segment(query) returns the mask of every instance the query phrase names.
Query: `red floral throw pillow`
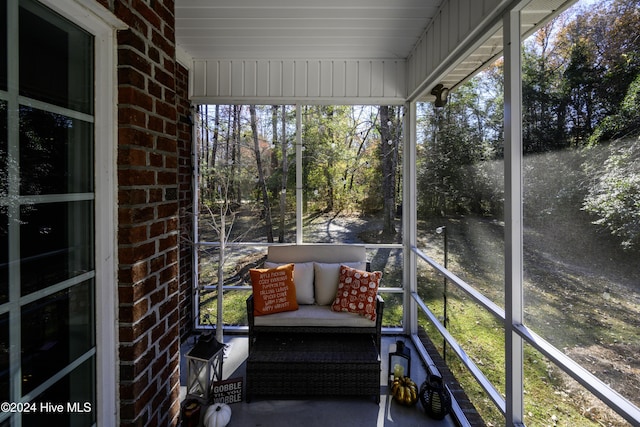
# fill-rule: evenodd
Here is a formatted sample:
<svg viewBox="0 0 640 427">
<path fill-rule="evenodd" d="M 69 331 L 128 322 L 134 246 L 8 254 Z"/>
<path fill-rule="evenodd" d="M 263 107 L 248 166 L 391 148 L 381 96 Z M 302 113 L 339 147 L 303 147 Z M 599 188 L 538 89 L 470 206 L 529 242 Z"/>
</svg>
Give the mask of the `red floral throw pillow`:
<svg viewBox="0 0 640 427">
<path fill-rule="evenodd" d="M 377 292 L 382 275 L 381 271 L 371 272 L 364 271 L 341 265 L 338 287 L 335 299 L 332 305 L 332 310 L 340 312 L 349 312 L 359 314 L 372 321 L 376 321 L 376 302 Z"/>
</svg>

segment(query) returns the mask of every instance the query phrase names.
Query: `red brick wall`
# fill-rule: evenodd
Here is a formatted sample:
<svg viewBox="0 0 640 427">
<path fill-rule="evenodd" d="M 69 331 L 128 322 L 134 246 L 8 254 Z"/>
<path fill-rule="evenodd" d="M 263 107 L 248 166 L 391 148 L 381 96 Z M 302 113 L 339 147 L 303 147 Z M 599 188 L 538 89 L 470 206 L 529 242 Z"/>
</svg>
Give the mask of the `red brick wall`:
<svg viewBox="0 0 640 427">
<path fill-rule="evenodd" d="M 119 393 L 121 426 L 173 426 L 177 424 L 179 409 L 179 385 L 180 311 L 179 274 L 180 270 L 179 229 L 180 222 L 178 197 L 183 194 L 178 179 L 180 138 L 189 138 L 179 120 L 185 105 L 184 72 L 175 61 L 174 0 L 98 0 L 129 25 L 129 29 L 118 33 L 117 77 L 118 81 L 118 135 L 117 158 L 118 202 L 118 318 L 120 371 Z"/>
<path fill-rule="evenodd" d="M 188 70 L 178 64 L 176 71 L 176 90 L 178 98 L 178 114 L 179 118 L 178 125 L 178 195 L 180 218 L 180 267 L 179 276 L 180 298 L 180 332 L 181 340 L 186 339 L 193 329 L 193 287 L 192 276 L 193 258 L 193 247 L 190 243 L 194 241 L 192 222 L 193 218 L 192 157 L 192 122 L 193 116 L 188 98 Z"/>
</svg>

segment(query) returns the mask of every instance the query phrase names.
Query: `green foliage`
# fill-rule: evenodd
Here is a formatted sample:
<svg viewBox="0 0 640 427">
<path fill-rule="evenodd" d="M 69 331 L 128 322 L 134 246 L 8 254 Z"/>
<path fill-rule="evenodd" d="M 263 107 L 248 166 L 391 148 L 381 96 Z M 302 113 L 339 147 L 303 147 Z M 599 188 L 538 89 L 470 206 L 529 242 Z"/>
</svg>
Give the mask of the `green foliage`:
<svg viewBox="0 0 640 427">
<path fill-rule="evenodd" d="M 574 10 L 548 24 L 525 42 L 523 58 L 523 153 L 530 154 L 550 152 L 563 153 L 560 157 L 527 157 L 525 168 L 526 211 L 528 220 L 553 221 L 556 216 L 579 216 L 581 208 L 598 217 L 596 223 L 621 238 L 623 246 L 636 245 L 637 213 L 634 175 L 630 164 L 623 165 L 618 157 L 582 168 L 585 153 L 567 148 L 595 144 L 621 137 L 628 138 L 640 135 L 640 41 L 635 30 L 640 24 L 639 0 L 615 0 L 601 2 L 588 9 Z M 418 110 L 418 130 L 419 140 L 417 166 L 419 217 L 472 214 L 501 217 L 503 201 L 503 175 L 501 157 L 503 152 L 502 127 L 502 70 L 499 62 L 449 94 L 449 104 L 439 111 L 431 105 L 421 105 Z M 534 173 L 542 168 L 546 174 Z"/>
<path fill-rule="evenodd" d="M 589 144 L 592 145 L 605 141 L 613 139 L 626 137 L 630 135 L 636 135 L 640 134 L 640 73 L 630 86 L 624 99 L 620 105 L 620 112 L 606 117 L 598 125 L 594 132 L 589 139 Z"/>
<path fill-rule="evenodd" d="M 382 187 L 381 161 L 379 152 L 380 136 L 377 128 L 378 122 L 378 107 L 360 106 L 305 106 L 303 114 L 303 182 L 305 205 L 305 211 L 344 211 L 368 213 L 382 209 Z M 393 128 L 400 129 L 401 123 L 395 123 Z"/>
<path fill-rule="evenodd" d="M 419 124 L 422 128 L 418 149 L 417 167 L 418 199 L 418 211 L 421 216 L 460 214 L 472 212 L 483 214 L 501 210 L 497 206 L 501 198 L 500 194 L 495 192 L 494 168 L 486 163 L 502 154 L 501 128 L 494 124 L 502 121 L 502 98 L 486 96 L 499 86 L 495 80 L 488 79 L 483 82 L 483 75 L 463 85 L 450 95 L 448 104 L 441 110 L 431 106 L 423 106 L 419 113 Z"/>
<path fill-rule="evenodd" d="M 581 214 L 580 207 L 586 194 L 585 183 L 587 179 L 587 175 L 582 167 L 585 157 L 583 150 L 572 148 L 568 148 L 562 151 L 528 155 L 523 159 L 524 187 L 525 198 L 524 203 L 524 213 L 526 221 L 540 226 L 551 227 L 567 218 L 574 220 Z"/>
<path fill-rule="evenodd" d="M 603 169 L 594 176 L 593 183 L 585 200 L 583 208 L 598 217 L 593 223 L 606 227 L 613 234 L 621 238 L 623 247 L 627 248 L 636 247 L 640 242 L 640 144 L 633 140 L 625 143 L 619 143 L 611 146 L 611 154 L 604 163 Z"/>
<path fill-rule="evenodd" d="M 524 153 L 541 152 L 560 148 L 567 145 L 567 137 L 565 133 L 564 112 L 566 106 L 565 95 L 562 83 L 562 60 L 557 49 L 551 42 L 552 36 L 556 23 L 552 21 L 543 27 L 535 34 L 525 41 L 523 48 L 522 81 L 523 141 L 523 149 Z"/>
<path fill-rule="evenodd" d="M 597 140 L 609 139 L 614 134 L 625 131 L 638 132 L 637 126 L 630 130 L 621 125 L 623 117 L 612 119 L 608 117 L 619 115 L 623 108 L 620 102 L 629 91 L 629 87 L 640 71 L 640 40 L 637 36 L 637 29 L 640 24 L 640 0 L 603 0 L 582 8 L 573 8 L 549 23 L 525 41 L 523 59 L 523 151 L 527 153 L 561 149 L 573 144 L 579 146 L 587 142 L 595 128 L 599 127 Z"/>
</svg>

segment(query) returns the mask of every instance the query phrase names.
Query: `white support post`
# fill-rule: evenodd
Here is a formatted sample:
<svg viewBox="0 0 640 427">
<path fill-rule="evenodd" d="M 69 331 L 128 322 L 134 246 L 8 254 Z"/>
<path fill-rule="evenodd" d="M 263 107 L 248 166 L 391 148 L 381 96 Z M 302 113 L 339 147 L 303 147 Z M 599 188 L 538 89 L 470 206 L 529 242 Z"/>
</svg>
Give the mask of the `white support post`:
<svg viewBox="0 0 640 427">
<path fill-rule="evenodd" d="M 523 242 L 522 234 L 523 220 L 522 148 L 521 73 L 520 9 L 507 11 L 504 17 L 503 27 L 504 53 L 504 100 L 505 152 L 504 156 L 505 204 L 505 341 L 506 371 L 506 426 L 523 425 L 524 408 L 523 377 L 523 339 L 515 332 L 514 325 L 521 325 L 523 321 Z"/>
<path fill-rule="evenodd" d="M 303 244 L 303 172 L 303 166 L 302 127 L 301 106 L 296 103 L 296 143 L 295 145 L 296 149 L 295 154 L 296 152 L 296 244 Z"/>
<path fill-rule="evenodd" d="M 200 163 L 197 130 L 196 122 L 203 119 L 199 114 L 199 108 L 195 105 L 194 114 L 194 124 L 192 127 L 191 156 L 192 166 L 192 174 L 191 179 L 192 183 L 193 195 L 192 199 L 193 205 L 192 228 L 194 243 L 191 256 L 192 262 L 192 292 L 191 297 L 192 301 L 191 314 L 190 313 L 193 324 L 191 326 L 194 330 L 198 325 L 197 318 L 199 314 L 198 302 L 199 298 L 199 244 L 199 222 L 200 184 L 199 180 L 200 170 Z"/>
<path fill-rule="evenodd" d="M 418 332 L 417 305 L 411 295 L 412 292 L 417 292 L 417 262 L 416 255 L 411 249 L 417 245 L 417 211 L 416 192 L 417 188 L 416 181 L 416 143 L 417 139 L 416 122 L 416 114 L 417 103 L 412 101 L 405 104 L 404 126 L 405 130 L 404 134 L 403 163 L 403 204 L 402 208 L 403 216 L 403 255 L 404 259 L 403 284 L 404 295 L 403 300 L 404 314 L 403 319 L 404 323 L 403 328 L 405 333 L 414 334 Z"/>
</svg>

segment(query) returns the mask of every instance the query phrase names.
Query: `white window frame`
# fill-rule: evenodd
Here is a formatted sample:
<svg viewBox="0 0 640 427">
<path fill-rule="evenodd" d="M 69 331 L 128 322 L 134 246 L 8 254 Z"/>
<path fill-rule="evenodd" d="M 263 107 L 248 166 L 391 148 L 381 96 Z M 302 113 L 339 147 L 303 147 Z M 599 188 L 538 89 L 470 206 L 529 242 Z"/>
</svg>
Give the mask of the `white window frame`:
<svg viewBox="0 0 640 427">
<path fill-rule="evenodd" d="M 115 426 L 119 417 L 118 393 L 117 320 L 117 254 L 116 250 L 117 210 L 116 154 L 117 146 L 117 77 L 116 62 L 117 42 L 116 31 L 128 28 L 125 24 L 109 11 L 94 1 L 64 0 L 38 0 L 44 5 L 68 19 L 91 34 L 95 37 L 94 54 L 94 95 L 95 192 L 95 259 L 96 283 L 95 288 L 96 350 L 96 422 L 98 426 Z"/>
</svg>

